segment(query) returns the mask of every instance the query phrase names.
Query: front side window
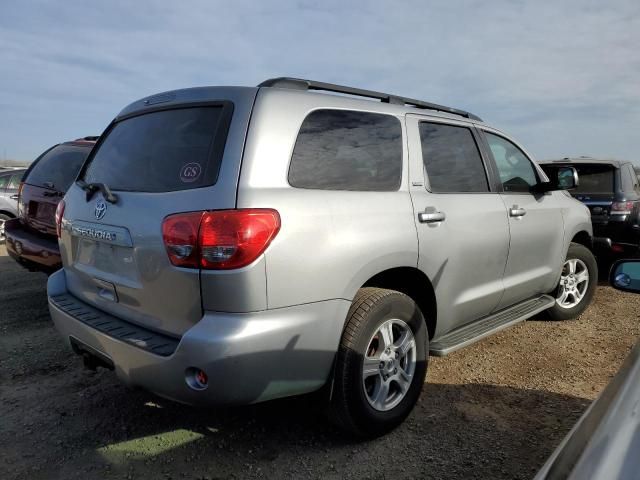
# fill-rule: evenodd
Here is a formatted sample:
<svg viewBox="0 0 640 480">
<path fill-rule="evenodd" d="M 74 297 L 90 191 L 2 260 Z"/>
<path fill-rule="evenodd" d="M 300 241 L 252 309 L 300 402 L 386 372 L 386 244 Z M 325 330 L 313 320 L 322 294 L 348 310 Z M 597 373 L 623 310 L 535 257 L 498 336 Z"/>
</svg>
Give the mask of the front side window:
<svg viewBox="0 0 640 480">
<path fill-rule="evenodd" d="M 501 183 L 505 192 L 529 192 L 531 188 L 538 183 L 537 175 L 533 164 L 523 152 L 511 142 L 499 136 L 485 132 L 485 135 L 497 167 Z"/>
<path fill-rule="evenodd" d="M 4 190 L 6 187 L 8 183 L 10 176 L 11 175 L 0 175 L 0 190 Z"/>
<path fill-rule="evenodd" d="M 23 174 L 22 171 L 21 173 L 13 174 L 10 179 L 7 185 L 7 190 L 18 190 Z"/>
<path fill-rule="evenodd" d="M 300 129 L 292 156 L 288 177 L 291 186 L 301 188 L 331 190 L 374 191 L 397 191 L 401 183 L 402 167 L 402 133 L 400 121 L 394 116 L 374 113 L 340 110 L 316 110 L 306 117 Z"/>
<path fill-rule="evenodd" d="M 470 128 L 436 123 L 420 122 L 419 127 L 422 149 L 423 162 L 429 181 L 431 191 L 437 193 L 489 192 L 489 188 L 485 170 L 479 150 Z"/>
</svg>

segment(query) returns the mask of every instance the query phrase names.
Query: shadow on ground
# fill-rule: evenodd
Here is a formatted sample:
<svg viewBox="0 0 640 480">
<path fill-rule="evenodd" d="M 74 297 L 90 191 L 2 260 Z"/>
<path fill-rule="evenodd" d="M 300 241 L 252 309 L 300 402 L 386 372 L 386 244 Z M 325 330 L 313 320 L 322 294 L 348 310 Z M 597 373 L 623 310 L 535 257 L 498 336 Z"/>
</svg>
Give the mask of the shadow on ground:
<svg viewBox="0 0 640 480">
<path fill-rule="evenodd" d="M 93 374 L 83 373 L 64 406 L 56 400 L 56 395 L 37 401 L 43 414 L 34 415 L 33 435 L 50 431 L 49 446 L 34 448 L 41 442 L 18 443 L 31 458 L 30 465 L 39 465 L 43 469 L 7 464 L 9 476 L 36 478 L 146 478 L 182 478 L 226 478 L 256 476 L 329 477 L 333 475 L 376 478 L 392 475 L 396 478 L 530 478 L 590 403 L 583 399 L 546 392 L 480 384 L 455 385 L 427 384 L 420 402 L 406 423 L 387 436 L 367 442 L 349 440 L 325 421 L 317 397 L 309 396 L 242 408 L 212 409 L 193 408 L 162 400 L 148 393 L 130 390 L 112 381 L 108 372 Z M 22 437 L 19 432 L 4 432 L 12 436 Z"/>
</svg>

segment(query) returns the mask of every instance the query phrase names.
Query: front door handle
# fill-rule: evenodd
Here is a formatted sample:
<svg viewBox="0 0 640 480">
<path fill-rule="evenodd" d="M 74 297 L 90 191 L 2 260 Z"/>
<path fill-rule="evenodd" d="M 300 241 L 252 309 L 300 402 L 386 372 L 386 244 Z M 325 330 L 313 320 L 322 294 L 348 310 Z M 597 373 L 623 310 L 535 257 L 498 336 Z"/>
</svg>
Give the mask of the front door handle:
<svg viewBox="0 0 640 480">
<path fill-rule="evenodd" d="M 440 211 L 432 212 L 425 212 L 418 213 L 418 218 L 421 223 L 435 223 L 444 221 L 446 217 L 444 212 L 438 212 Z"/>
<path fill-rule="evenodd" d="M 14 200 L 18 200 L 19 196 L 20 195 L 15 194 L 13 195 L 12 196 L 11 194 L 10 199 Z"/>
<path fill-rule="evenodd" d="M 512 217 L 521 217 L 525 215 L 527 211 L 523 208 L 519 208 L 516 204 L 509 209 L 509 215 Z"/>
</svg>

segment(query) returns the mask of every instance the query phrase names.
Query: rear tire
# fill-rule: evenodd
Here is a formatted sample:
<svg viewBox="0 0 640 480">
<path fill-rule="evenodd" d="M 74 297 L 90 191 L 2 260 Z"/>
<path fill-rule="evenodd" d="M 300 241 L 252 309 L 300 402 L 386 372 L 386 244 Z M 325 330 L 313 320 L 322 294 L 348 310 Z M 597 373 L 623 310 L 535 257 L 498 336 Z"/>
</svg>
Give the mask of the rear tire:
<svg viewBox="0 0 640 480">
<path fill-rule="evenodd" d="M 584 312 L 591 302 L 595 293 L 598 280 L 598 268 L 596 260 L 591 251 L 582 245 L 575 243 L 570 243 L 559 284 L 552 294 L 556 299 L 555 305 L 546 311 L 547 316 L 553 320 L 565 320 L 574 319 Z"/>
<path fill-rule="evenodd" d="M 404 421 L 419 398 L 427 371 L 428 345 L 428 335 L 425 320 L 419 308 L 411 298 L 397 291 L 375 288 L 362 288 L 357 293 L 348 314 L 336 361 L 333 389 L 328 411 L 330 420 L 344 430 L 357 437 L 375 437 L 388 432 Z"/>
</svg>

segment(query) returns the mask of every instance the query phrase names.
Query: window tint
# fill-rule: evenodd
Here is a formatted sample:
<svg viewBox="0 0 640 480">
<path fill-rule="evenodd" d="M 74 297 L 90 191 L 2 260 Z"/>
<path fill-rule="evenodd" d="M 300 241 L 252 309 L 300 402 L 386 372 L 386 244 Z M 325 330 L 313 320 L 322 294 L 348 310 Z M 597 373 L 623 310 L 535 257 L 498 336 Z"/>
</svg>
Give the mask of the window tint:
<svg viewBox="0 0 640 480">
<path fill-rule="evenodd" d="M 292 187 L 333 190 L 374 191 L 393 191 L 398 189 L 401 183 L 402 163 L 402 139 L 401 124 L 396 117 L 373 113 L 337 110 L 317 110 L 308 115 L 302 125 L 293 152 L 288 178 Z"/>
<path fill-rule="evenodd" d="M 62 192 L 66 192 L 71 184 L 75 179 L 84 161 L 92 149 L 88 146 L 67 145 L 61 144 L 51 149 L 40 158 L 30 171 L 25 180 L 26 183 L 33 185 L 42 187 L 46 184 L 52 184 L 54 189 Z"/>
<path fill-rule="evenodd" d="M 434 123 L 420 122 L 419 127 L 421 140 L 423 161 L 429 181 L 432 192 L 485 192 L 489 191 L 487 179 L 483 163 L 476 143 L 472 133 L 469 128 Z"/>
<path fill-rule="evenodd" d="M 501 137 L 485 132 L 486 137 L 497 167 L 501 182 L 505 192 L 528 192 L 532 186 L 536 185 L 538 181 L 535 169 L 532 163 L 519 148 L 509 141 Z"/>
<path fill-rule="evenodd" d="M 214 106 L 210 107 L 182 108 L 153 112 L 123 120 L 112 127 L 85 170 L 84 177 L 85 182 L 103 182 L 113 190 L 152 192 L 178 191 L 212 185 L 217 181 L 229 117 L 226 113 L 231 107 Z"/>
<path fill-rule="evenodd" d="M 0 175 L 0 190 L 4 190 L 7 185 L 10 177 L 11 176 L 6 174 L 4 175 Z"/>
</svg>

